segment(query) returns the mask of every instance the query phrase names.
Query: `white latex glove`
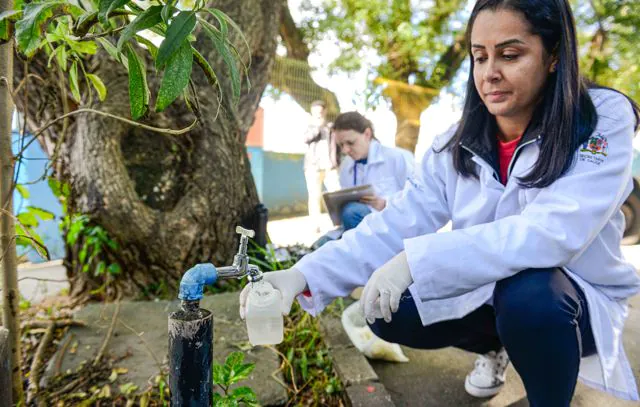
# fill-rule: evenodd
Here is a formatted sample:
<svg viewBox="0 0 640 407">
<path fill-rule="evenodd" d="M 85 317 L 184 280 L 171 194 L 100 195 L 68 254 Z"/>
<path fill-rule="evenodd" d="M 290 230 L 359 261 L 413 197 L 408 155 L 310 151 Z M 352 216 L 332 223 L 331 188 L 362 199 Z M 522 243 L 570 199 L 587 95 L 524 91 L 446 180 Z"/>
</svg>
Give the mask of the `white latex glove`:
<svg viewBox="0 0 640 407">
<path fill-rule="evenodd" d="M 294 299 L 300 294 L 306 290 L 307 284 L 303 274 L 295 268 L 263 273 L 263 280 L 270 283 L 275 289 L 279 290 L 282 296 L 282 311 L 283 315 L 288 315 L 291 309 Z M 250 290 L 251 282 L 244 287 L 239 297 L 240 305 L 240 316 L 244 321 L 245 315 L 247 298 Z"/>
<path fill-rule="evenodd" d="M 388 324 L 392 318 L 392 313 L 397 311 L 401 297 L 404 292 L 413 282 L 406 256 L 406 252 L 402 251 L 374 272 L 365 286 L 361 299 L 365 318 L 371 325 L 380 314 Z"/>
</svg>

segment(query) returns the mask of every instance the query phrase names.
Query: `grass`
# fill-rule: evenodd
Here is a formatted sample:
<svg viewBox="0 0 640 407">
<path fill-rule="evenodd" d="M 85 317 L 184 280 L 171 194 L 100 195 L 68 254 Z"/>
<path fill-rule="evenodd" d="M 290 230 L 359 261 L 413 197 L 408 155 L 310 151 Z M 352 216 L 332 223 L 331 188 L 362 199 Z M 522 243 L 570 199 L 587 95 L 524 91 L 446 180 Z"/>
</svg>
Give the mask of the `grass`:
<svg viewBox="0 0 640 407">
<path fill-rule="evenodd" d="M 344 406 L 343 393 L 344 388 L 333 367 L 333 363 L 320 333 L 318 319 L 312 317 L 307 313 L 295 302 L 289 315 L 285 317 L 284 341 L 276 347 L 280 355 L 281 361 L 281 367 L 289 393 L 289 401 L 287 405 L 306 406 Z M 274 250 L 264 249 L 256 246 L 252 248 L 251 262 L 260 266 L 264 272 L 286 269 L 291 267 L 305 254 L 309 252 L 308 248 L 300 245 L 286 248 L 291 256 L 287 261 L 277 261 Z M 341 313 L 344 308 L 341 298 L 334 302 L 325 312 Z"/>
</svg>

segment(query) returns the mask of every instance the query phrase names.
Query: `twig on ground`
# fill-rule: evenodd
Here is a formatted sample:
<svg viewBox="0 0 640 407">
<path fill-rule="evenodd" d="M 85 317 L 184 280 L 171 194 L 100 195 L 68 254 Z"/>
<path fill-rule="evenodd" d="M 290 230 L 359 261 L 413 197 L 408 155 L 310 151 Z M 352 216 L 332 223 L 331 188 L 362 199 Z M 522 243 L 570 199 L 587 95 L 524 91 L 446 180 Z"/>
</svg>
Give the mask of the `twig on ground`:
<svg viewBox="0 0 640 407">
<path fill-rule="evenodd" d="M 73 340 L 74 335 L 70 334 L 67 338 L 67 339 L 63 344 L 59 352 L 57 353 L 54 368 L 54 376 L 57 376 L 60 372 L 62 362 L 66 353 L 66 351 L 69 345 Z"/>
<path fill-rule="evenodd" d="M 118 320 L 118 316 L 120 308 L 120 300 L 121 296 L 118 296 L 118 298 L 116 301 L 116 307 L 114 311 L 110 325 L 105 338 L 99 351 L 96 357 L 93 362 L 93 366 L 97 366 L 101 360 L 107 347 L 113 333 L 114 328 L 117 320 Z"/>
<path fill-rule="evenodd" d="M 150 347 L 149 345 L 143 337 L 144 332 L 139 333 L 133 328 L 120 319 L 119 318 L 119 322 L 126 328 L 136 335 L 141 341 L 145 347 L 149 354 L 154 360 L 157 365 L 158 368 L 161 375 L 163 373 L 162 364 Z"/>
<path fill-rule="evenodd" d="M 43 364 L 43 360 L 47 347 L 53 338 L 56 326 L 54 322 L 49 322 L 47 330 L 38 347 L 30 368 L 29 382 L 27 390 L 27 404 L 31 404 L 38 392 L 39 388 L 39 372 Z"/>
<path fill-rule="evenodd" d="M 21 330 L 29 329 L 48 328 L 51 323 L 55 324 L 55 328 L 61 328 L 69 326 L 85 327 L 87 325 L 84 321 L 69 319 L 59 319 L 61 320 L 41 321 L 35 320 L 31 321 L 27 321 L 21 324 Z"/>
</svg>

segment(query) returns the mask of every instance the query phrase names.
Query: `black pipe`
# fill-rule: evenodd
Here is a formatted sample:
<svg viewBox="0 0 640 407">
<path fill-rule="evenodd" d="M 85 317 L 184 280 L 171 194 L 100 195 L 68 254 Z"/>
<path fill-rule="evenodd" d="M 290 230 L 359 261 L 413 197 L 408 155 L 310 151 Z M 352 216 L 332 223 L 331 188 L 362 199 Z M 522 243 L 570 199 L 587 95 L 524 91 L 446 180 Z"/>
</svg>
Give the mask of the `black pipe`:
<svg viewBox="0 0 640 407">
<path fill-rule="evenodd" d="M 199 308 L 199 301 L 182 301 L 181 310 L 171 313 L 168 320 L 169 342 L 169 385 L 171 393 L 171 406 L 199 407 L 211 406 L 213 393 L 212 372 L 213 346 L 213 322 L 212 313 L 208 310 Z"/>
</svg>

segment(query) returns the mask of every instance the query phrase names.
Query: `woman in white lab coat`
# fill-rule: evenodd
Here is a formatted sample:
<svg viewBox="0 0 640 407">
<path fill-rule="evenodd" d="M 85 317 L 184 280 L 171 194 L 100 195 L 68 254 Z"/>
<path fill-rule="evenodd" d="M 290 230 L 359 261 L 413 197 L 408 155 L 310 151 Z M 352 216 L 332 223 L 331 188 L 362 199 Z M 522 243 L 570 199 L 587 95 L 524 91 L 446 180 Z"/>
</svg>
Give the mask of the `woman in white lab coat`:
<svg viewBox="0 0 640 407">
<path fill-rule="evenodd" d="M 287 313 L 296 296 L 305 310 L 315 315 L 336 297 L 347 296 L 354 287 L 365 284 L 361 301 L 372 330 L 381 338 L 416 348 L 431 349 L 453 346 L 480 354 L 474 370 L 465 379 L 465 389 L 473 396 L 492 396 L 504 386 L 506 366 L 511 362 L 523 380 L 530 406 L 570 406 L 578 376 L 587 384 L 627 399 L 639 400 L 634 377 L 624 351 L 621 337 L 628 308 L 627 299 L 640 292 L 640 278 L 632 265 L 626 262 L 619 248 L 625 222 L 620 208 L 634 187 L 631 175 L 632 143 L 638 124 L 638 108 L 621 93 L 587 85 L 579 75 L 575 25 L 568 0 L 478 0 L 466 29 L 471 64 L 462 121 L 436 140 L 422 161 L 419 173 L 379 212 L 367 216 L 358 227 L 300 260 L 292 269 L 265 274 L 265 278 L 283 294 L 283 313 Z M 450 220 L 452 231 L 435 233 Z M 246 290 L 239 297 L 243 316 Z"/>
<path fill-rule="evenodd" d="M 364 196 L 360 202 L 351 202 L 343 206 L 341 216 L 344 229 L 349 230 L 355 228 L 367 214 L 384 209 L 387 201 L 392 195 L 402 189 L 408 177 L 412 174 L 413 166 L 413 158 L 411 154 L 405 154 L 397 148 L 383 146 L 375 137 L 372 123 L 366 117 L 355 111 L 341 114 L 335 120 L 332 128 L 337 144 L 342 152 L 348 156 L 341 162 L 339 179 L 341 188 L 350 188 L 356 186 L 371 185 L 376 195 Z"/>
</svg>

